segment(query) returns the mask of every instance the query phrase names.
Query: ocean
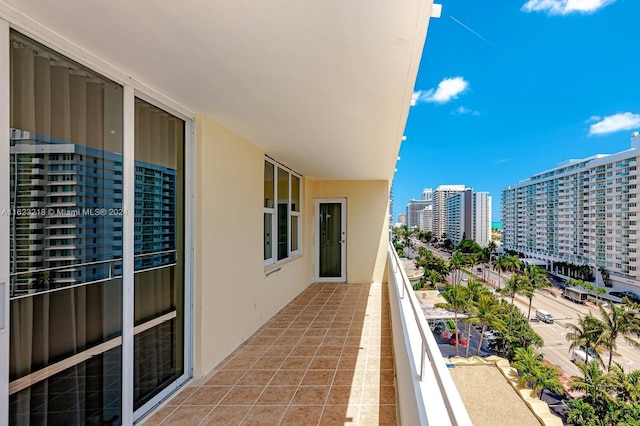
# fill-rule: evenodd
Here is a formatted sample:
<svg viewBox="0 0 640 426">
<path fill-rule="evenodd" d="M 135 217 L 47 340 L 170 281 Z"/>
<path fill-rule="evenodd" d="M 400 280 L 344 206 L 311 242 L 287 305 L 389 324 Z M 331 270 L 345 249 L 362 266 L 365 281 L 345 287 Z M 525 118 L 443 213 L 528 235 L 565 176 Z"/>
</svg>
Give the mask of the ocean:
<svg viewBox="0 0 640 426">
<path fill-rule="evenodd" d="M 497 229 L 501 230 L 502 228 L 502 223 L 500 222 L 492 222 L 492 226 L 491 224 L 492 229 Z"/>
</svg>

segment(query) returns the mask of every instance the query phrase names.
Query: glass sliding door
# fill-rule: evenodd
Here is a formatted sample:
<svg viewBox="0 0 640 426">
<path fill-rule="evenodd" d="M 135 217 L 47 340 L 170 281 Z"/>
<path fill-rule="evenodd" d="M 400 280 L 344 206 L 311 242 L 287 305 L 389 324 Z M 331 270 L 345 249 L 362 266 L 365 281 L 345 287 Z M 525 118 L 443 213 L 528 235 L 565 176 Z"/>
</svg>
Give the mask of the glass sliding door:
<svg viewBox="0 0 640 426">
<path fill-rule="evenodd" d="M 11 424 L 119 424 L 121 417 L 122 243 L 122 214 L 123 87 L 17 33 L 12 31 L 10 53 L 10 104 L 10 164 L 6 166 L 10 176 L 10 304 L 9 415 Z"/>
<path fill-rule="evenodd" d="M 134 339 L 134 410 L 139 408 L 185 373 L 184 346 L 184 233 L 184 149 L 185 125 L 184 121 L 140 99 L 135 99 L 135 270 L 134 313 L 135 320 Z"/>
</svg>

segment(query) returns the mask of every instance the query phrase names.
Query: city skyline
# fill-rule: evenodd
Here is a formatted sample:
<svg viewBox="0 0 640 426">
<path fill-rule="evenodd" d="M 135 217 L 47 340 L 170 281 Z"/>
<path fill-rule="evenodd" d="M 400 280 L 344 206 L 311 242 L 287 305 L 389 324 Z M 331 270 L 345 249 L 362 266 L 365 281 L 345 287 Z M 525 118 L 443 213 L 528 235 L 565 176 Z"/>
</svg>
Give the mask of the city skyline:
<svg viewBox="0 0 640 426">
<path fill-rule="evenodd" d="M 640 40 L 632 26 L 619 24 L 640 11 L 640 4 L 626 0 L 582 2 L 520 0 L 496 9 L 485 2 L 466 3 L 452 2 L 443 5 L 442 17 L 431 22 L 420 71 L 414 88 L 414 99 L 399 156 L 394 182 L 394 222 L 410 199 L 419 197 L 423 188 L 460 183 L 491 194 L 494 198 L 492 221 L 501 221 L 500 191 L 530 176 L 554 168 L 563 161 L 586 158 L 598 154 L 610 154 L 628 149 L 631 132 L 640 129 L 640 83 L 633 77 L 639 61 L 626 51 Z"/>
</svg>

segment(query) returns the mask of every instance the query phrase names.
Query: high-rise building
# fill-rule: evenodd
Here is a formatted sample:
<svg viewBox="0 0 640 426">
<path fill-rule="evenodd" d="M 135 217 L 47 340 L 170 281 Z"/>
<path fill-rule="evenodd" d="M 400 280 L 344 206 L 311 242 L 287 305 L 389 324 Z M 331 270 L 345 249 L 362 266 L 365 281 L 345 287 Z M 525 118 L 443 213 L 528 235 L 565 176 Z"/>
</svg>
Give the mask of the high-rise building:
<svg viewBox="0 0 640 426">
<path fill-rule="evenodd" d="M 446 199 L 451 195 L 465 189 L 465 185 L 439 185 L 433 193 L 432 231 L 437 238 L 441 238 L 444 233 L 446 233 L 447 220 L 446 211 Z"/>
<path fill-rule="evenodd" d="M 447 236 L 455 246 L 464 238 L 473 240 L 483 247 L 487 246 L 491 237 L 491 196 L 486 192 L 474 192 L 472 188 L 465 188 L 464 190 L 455 193 L 446 198 L 446 206 L 447 223 L 446 232 Z"/>
<path fill-rule="evenodd" d="M 422 196 L 422 200 L 427 201 L 432 201 L 433 193 L 433 192 L 432 188 L 424 188 L 423 191 Z"/>
<path fill-rule="evenodd" d="M 473 230 L 471 238 L 475 241 L 482 247 L 486 247 L 491 240 L 491 235 L 492 199 L 488 192 L 473 192 L 473 205 L 472 210 Z"/>
<path fill-rule="evenodd" d="M 446 226 L 445 230 L 447 237 L 451 240 L 454 245 L 458 245 L 464 238 L 470 239 L 473 232 L 472 207 L 473 203 L 473 191 L 470 187 L 452 194 L 446 198 L 445 203 L 446 221 Z"/>
<path fill-rule="evenodd" d="M 407 218 L 406 213 L 399 213 L 398 218 L 398 222 L 404 225 L 406 225 L 407 221 Z"/>
<path fill-rule="evenodd" d="M 633 133 L 631 150 L 608 155 L 599 154 L 584 159 L 570 160 L 559 164 L 556 168 L 539 173 L 514 185 L 502 190 L 503 245 L 505 249 L 514 250 L 548 263 L 559 261 L 605 268 L 613 282 L 623 286 L 639 286 L 637 218 L 638 212 L 637 161 L 640 145 L 640 135 Z"/>
<path fill-rule="evenodd" d="M 425 208 L 432 205 L 432 188 L 425 188 L 423 191 L 421 200 L 411 199 L 407 205 L 406 210 L 407 225 L 409 229 L 420 228 L 418 229 L 423 229 L 421 220 L 420 219 L 420 215 L 422 211 Z"/>
<path fill-rule="evenodd" d="M 432 232 L 433 206 L 429 205 L 419 212 L 418 216 L 418 220 L 420 229 L 424 232 Z"/>
</svg>

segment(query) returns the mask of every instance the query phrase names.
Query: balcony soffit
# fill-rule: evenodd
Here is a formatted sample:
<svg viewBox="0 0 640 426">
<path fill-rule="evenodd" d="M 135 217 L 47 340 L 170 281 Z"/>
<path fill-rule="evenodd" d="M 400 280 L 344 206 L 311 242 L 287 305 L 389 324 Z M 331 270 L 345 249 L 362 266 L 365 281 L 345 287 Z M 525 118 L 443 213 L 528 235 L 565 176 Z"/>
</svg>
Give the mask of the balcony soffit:
<svg viewBox="0 0 640 426">
<path fill-rule="evenodd" d="M 66 40 L 189 110 L 206 115 L 253 143 L 270 155 L 304 175 L 322 179 L 388 179 L 392 177 L 414 85 L 432 5 L 432 0 L 373 1 L 249 0 L 186 1 L 116 0 L 111 1 L 85 0 L 10 0 L 0 4 L 0 15 L 14 16 L 16 12 L 51 30 Z"/>
</svg>

